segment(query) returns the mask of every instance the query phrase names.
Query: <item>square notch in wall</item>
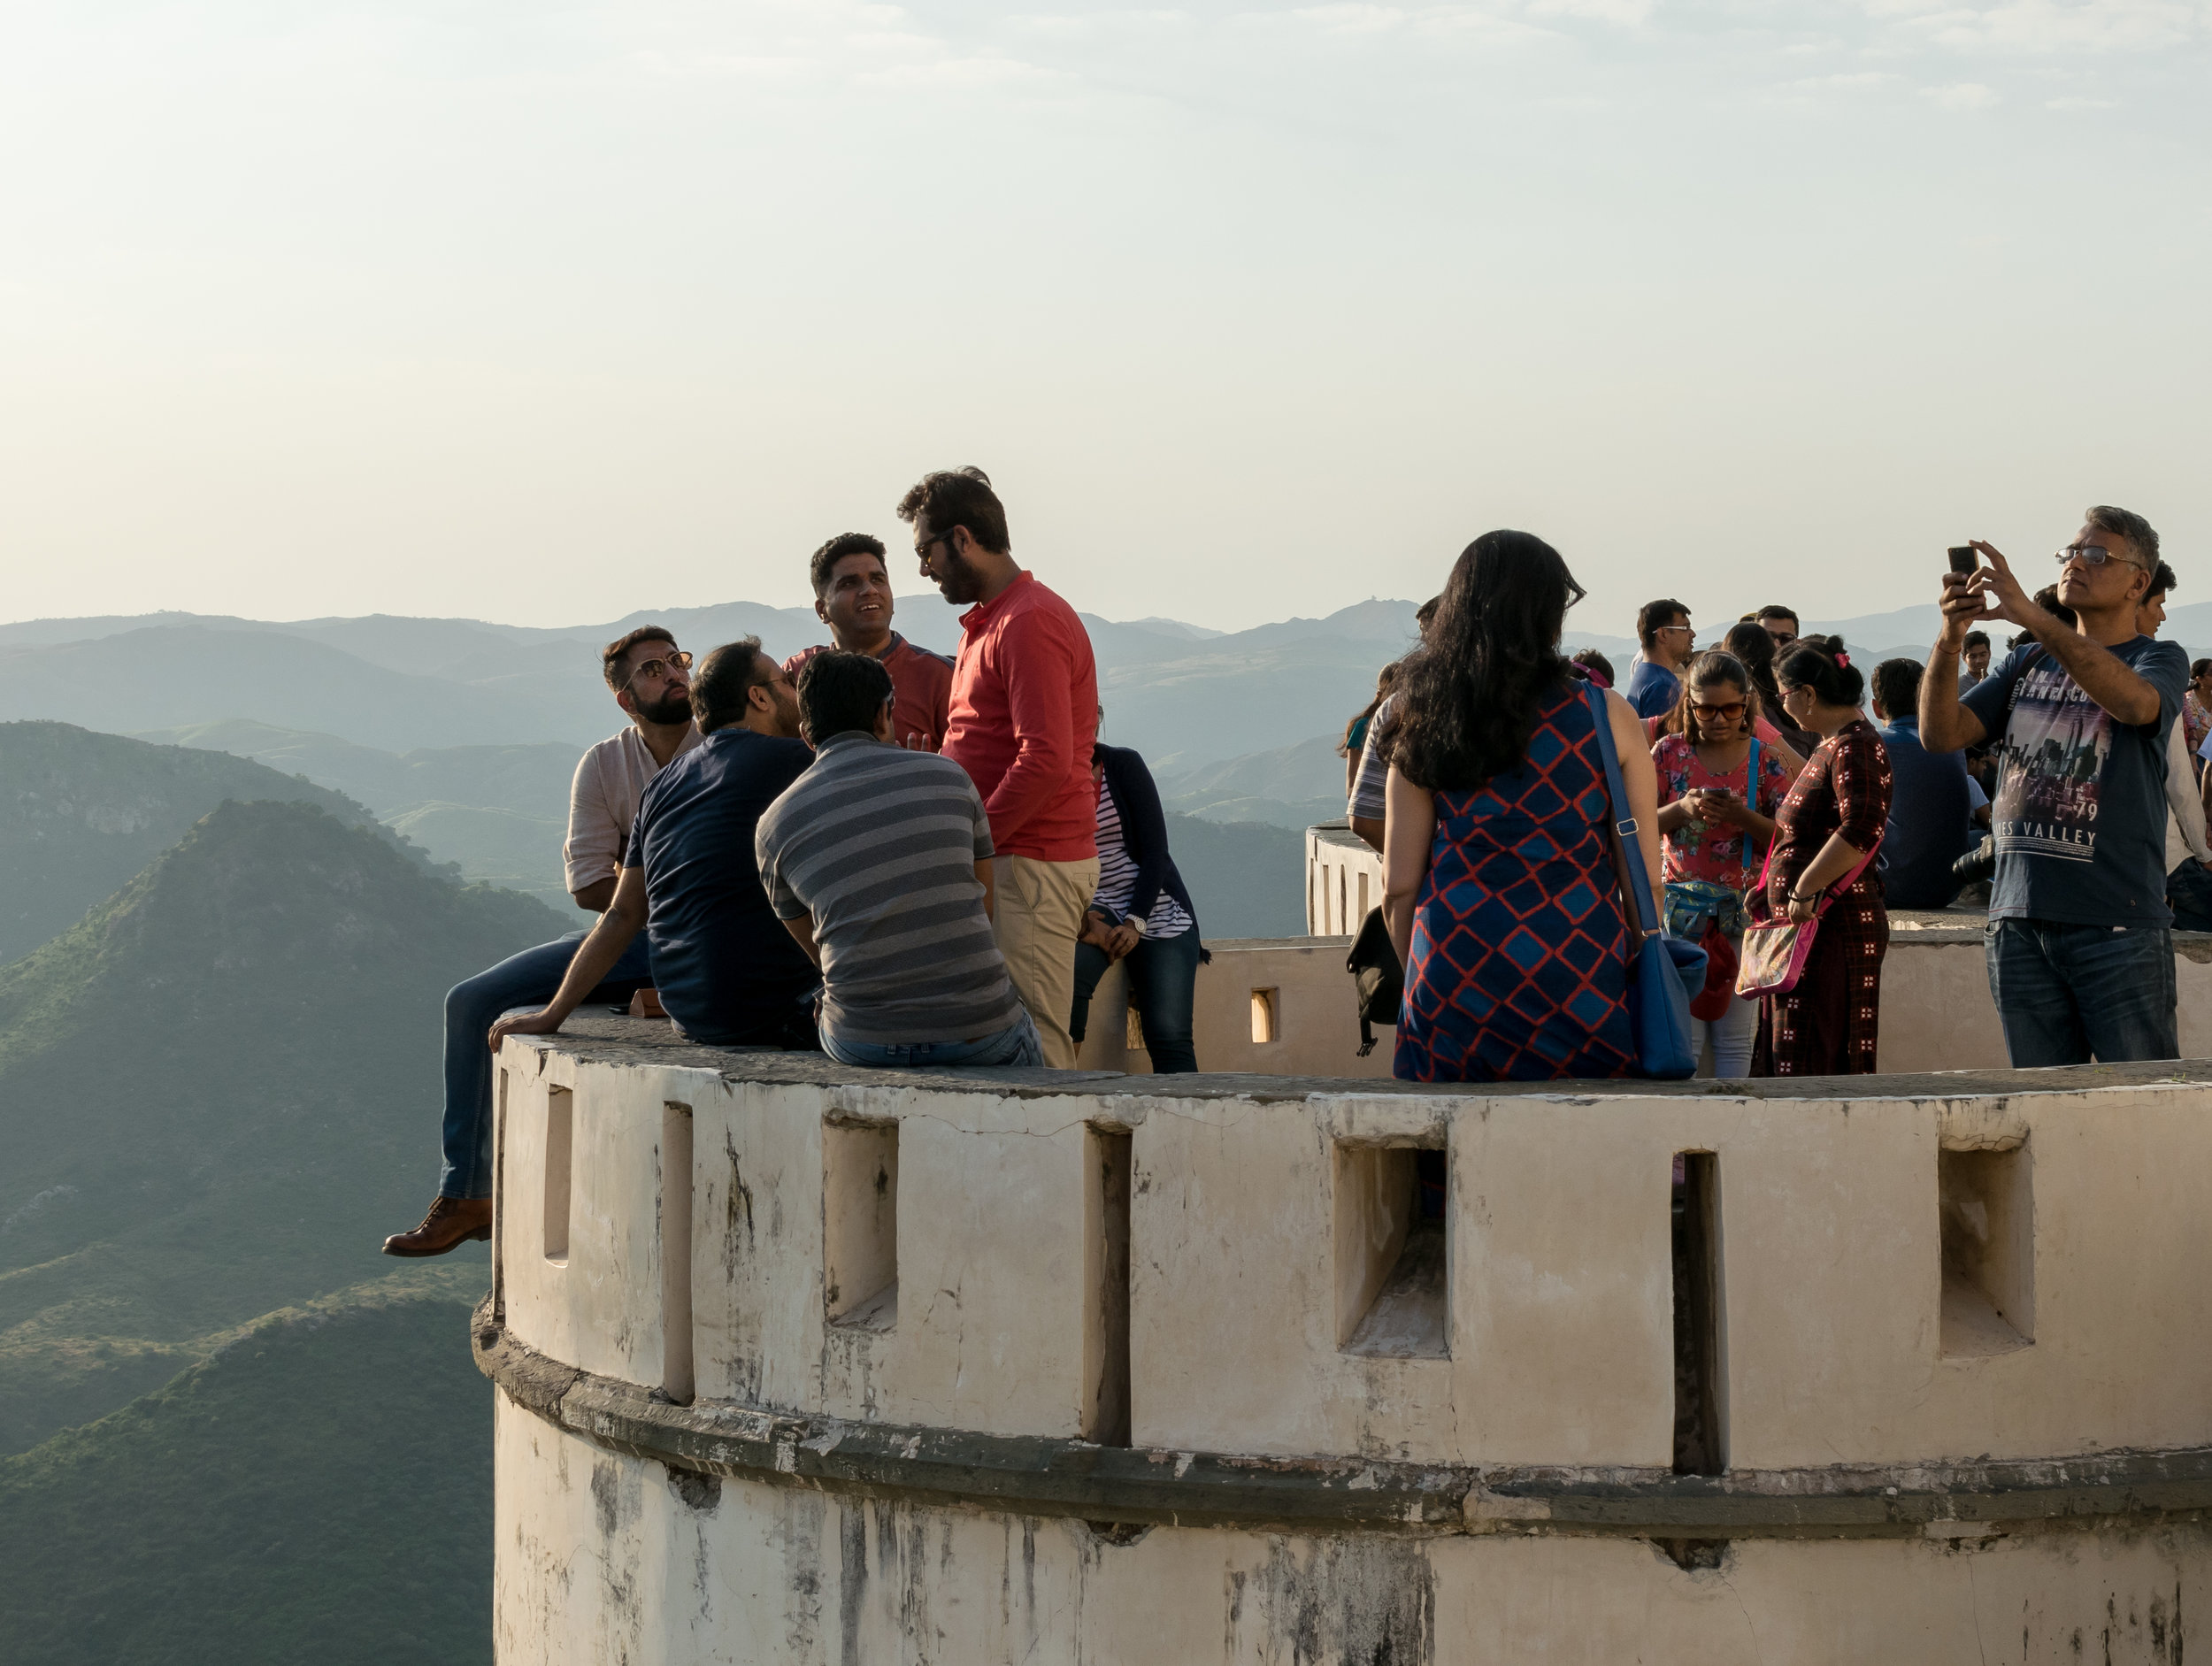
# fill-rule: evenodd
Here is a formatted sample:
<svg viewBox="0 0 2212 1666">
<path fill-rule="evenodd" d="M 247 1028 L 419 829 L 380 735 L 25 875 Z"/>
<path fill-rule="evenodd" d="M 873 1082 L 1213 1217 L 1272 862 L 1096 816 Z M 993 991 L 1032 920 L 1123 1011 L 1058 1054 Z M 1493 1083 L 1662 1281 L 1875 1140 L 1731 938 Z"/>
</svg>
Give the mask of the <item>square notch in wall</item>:
<svg viewBox="0 0 2212 1666">
<path fill-rule="evenodd" d="M 2024 1141 L 2010 1150 L 1940 1150 L 1939 1155 L 1941 1275 L 1940 1352 L 1944 1357 L 1991 1356 L 2023 1348 L 2034 1341 L 2034 1231 L 2031 1150 Z"/>
<path fill-rule="evenodd" d="M 826 1321 L 833 1325 L 871 1332 L 889 1332 L 895 1325 L 897 1312 L 898 1124 L 833 1121 L 823 1126 L 824 1299 Z"/>
<path fill-rule="evenodd" d="M 1348 1355 L 1377 1358 L 1449 1358 L 1449 1223 L 1447 1154 L 1442 1146 L 1337 1144 L 1333 1149 L 1333 1239 L 1339 1348 Z"/>
</svg>

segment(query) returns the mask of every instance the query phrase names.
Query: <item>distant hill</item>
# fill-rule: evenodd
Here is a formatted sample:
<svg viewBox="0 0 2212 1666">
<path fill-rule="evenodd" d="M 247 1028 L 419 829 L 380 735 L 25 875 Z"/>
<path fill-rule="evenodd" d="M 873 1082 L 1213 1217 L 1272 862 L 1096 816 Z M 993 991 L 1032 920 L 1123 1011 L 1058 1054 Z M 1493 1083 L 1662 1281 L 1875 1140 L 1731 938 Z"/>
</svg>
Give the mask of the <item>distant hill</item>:
<svg viewBox="0 0 2212 1666">
<path fill-rule="evenodd" d="M 149 732 L 138 740 L 227 752 L 289 772 L 358 799 L 392 827 L 438 859 L 457 864 L 465 878 L 537 895 L 567 920 L 573 911 L 560 860 L 570 784 L 582 748 L 568 743 L 419 749 L 403 755 L 356 744 L 335 736 L 285 729 L 245 718 Z"/>
<path fill-rule="evenodd" d="M 1202 937 L 1206 940 L 1295 935 L 1305 932 L 1303 836 L 1282 827 L 1250 823 L 1223 824 L 1171 812 L 1167 817 L 1169 846 L 1197 910 Z"/>
<path fill-rule="evenodd" d="M 215 752 L 157 745 L 56 722 L 0 723 L 0 867 L 9 877 L 0 894 L 0 964 L 15 960 L 60 933 L 111 894 L 225 800 L 294 800 L 313 805 L 349 825 L 378 825 L 369 809 L 342 794 L 249 761 Z"/>
<path fill-rule="evenodd" d="M 385 840 L 303 803 L 222 803 L 134 880 L 76 925 L 0 974 L 0 1452 L 20 1450 L 61 1428 L 106 1414 L 205 1354 L 214 1335 L 265 1312 L 387 1272 L 380 1237 L 416 1220 L 435 1186 L 442 994 L 452 983 L 545 936 L 546 910 L 530 898 L 455 883 L 400 854 Z"/>
<path fill-rule="evenodd" d="M 599 648 L 636 623 L 666 623 L 695 652 L 749 633 L 780 656 L 824 639 L 824 628 L 809 610 L 733 603 L 704 608 L 647 610 L 600 624 L 541 631 L 467 620 L 373 618 L 275 623 L 171 614 L 0 625 L 0 718 L 52 718 L 134 734 L 243 719 L 397 754 L 469 745 L 590 744 L 622 722 L 599 674 Z M 1376 669 L 1411 642 L 1412 602 L 1375 600 L 1317 618 L 1293 618 L 1226 635 L 1169 619 L 1117 622 L 1086 614 L 1114 738 L 1154 757 L 1199 763 L 1278 748 L 1340 726 L 1371 695 Z M 896 626 L 918 643 L 947 652 L 956 645 L 958 611 L 932 595 L 901 598 Z M 72 674 L 88 640 L 105 643 L 98 679 Z M 450 805 L 498 809 L 476 797 L 442 797 Z"/>
<path fill-rule="evenodd" d="M 1339 736 L 1325 733 L 1285 748 L 1184 768 L 1164 768 L 1155 772 L 1164 802 L 1170 809 L 1214 822 L 1258 822 L 1297 830 L 1344 815 L 1346 761 L 1336 753 Z"/>
<path fill-rule="evenodd" d="M 485 1284 L 481 1262 L 468 1267 L 412 1268 L 329 1298 L 285 1309 L 221 1335 L 211 1355 L 132 1405 L 0 1464 L 0 1658 L 20 1666 L 112 1666 L 112 1662 L 220 1662 L 240 1666 L 381 1666 L 402 1660 L 488 1666 L 492 1658 L 491 1388 L 475 1370 L 467 1344 L 467 1309 Z"/>
</svg>

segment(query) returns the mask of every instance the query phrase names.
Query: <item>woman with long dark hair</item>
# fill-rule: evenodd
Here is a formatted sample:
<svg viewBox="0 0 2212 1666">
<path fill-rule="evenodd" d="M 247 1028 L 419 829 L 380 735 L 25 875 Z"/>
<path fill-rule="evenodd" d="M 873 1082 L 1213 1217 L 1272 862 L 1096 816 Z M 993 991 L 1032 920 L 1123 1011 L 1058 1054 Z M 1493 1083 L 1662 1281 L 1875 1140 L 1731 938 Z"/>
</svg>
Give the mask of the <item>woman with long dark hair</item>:
<svg viewBox="0 0 2212 1666">
<path fill-rule="evenodd" d="M 1799 980 L 1788 992 L 1764 996 L 1753 1066 L 1755 1077 L 1872 1073 L 1876 1068 L 1881 967 L 1890 936 L 1882 885 L 1870 857 L 1884 832 L 1892 800 L 1892 774 L 1886 747 L 1860 710 L 1866 683 L 1837 637 L 1801 636 L 1780 656 L 1776 672 L 1786 709 L 1797 724 L 1824 737 L 1778 810 L 1765 896 L 1773 918 L 1821 922 Z M 1840 887 L 1824 915 L 1819 904 Z"/>
<path fill-rule="evenodd" d="M 1793 775 L 1819 745 L 1821 737 L 1800 728 L 1785 710 L 1774 670 L 1778 653 L 1772 635 L 1757 623 L 1740 623 L 1728 631 L 1723 646 L 1744 664 L 1756 687 L 1763 719 L 1773 726 L 1772 738 L 1792 754 L 1786 761 Z"/>
<path fill-rule="evenodd" d="M 1558 651 L 1566 610 L 1584 595 L 1556 550 L 1531 534 L 1498 530 L 1475 540 L 1457 559 L 1425 647 L 1406 663 L 1393 699 L 1399 714 L 1386 792 L 1385 914 L 1406 976 L 1394 1074 L 1414 1080 L 1552 1079 L 1624 1076 L 1634 1056 L 1625 997 L 1629 954 L 1606 772 L 1589 688 Z M 1633 708 L 1609 690 L 1602 702 L 1639 832 L 1629 854 L 1641 882 L 1655 883 L 1660 867 L 1654 769 Z"/>
</svg>

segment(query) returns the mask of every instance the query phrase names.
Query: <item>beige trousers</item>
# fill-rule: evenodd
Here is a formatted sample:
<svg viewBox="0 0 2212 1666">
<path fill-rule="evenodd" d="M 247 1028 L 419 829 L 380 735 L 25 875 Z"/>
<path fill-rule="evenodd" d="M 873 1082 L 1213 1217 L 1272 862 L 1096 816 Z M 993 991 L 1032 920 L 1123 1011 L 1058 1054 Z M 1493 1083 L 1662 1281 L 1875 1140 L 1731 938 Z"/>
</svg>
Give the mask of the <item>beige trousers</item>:
<svg viewBox="0 0 2212 1666">
<path fill-rule="evenodd" d="M 1058 864 L 1019 856 L 994 857 L 995 933 L 1015 991 L 1030 1015 L 1040 1037 L 1047 1067 L 1073 1070 L 1078 1049 L 1069 1033 L 1073 994 L 1075 950 L 1085 909 L 1095 894 L 1101 867 L 1096 857 Z"/>
</svg>

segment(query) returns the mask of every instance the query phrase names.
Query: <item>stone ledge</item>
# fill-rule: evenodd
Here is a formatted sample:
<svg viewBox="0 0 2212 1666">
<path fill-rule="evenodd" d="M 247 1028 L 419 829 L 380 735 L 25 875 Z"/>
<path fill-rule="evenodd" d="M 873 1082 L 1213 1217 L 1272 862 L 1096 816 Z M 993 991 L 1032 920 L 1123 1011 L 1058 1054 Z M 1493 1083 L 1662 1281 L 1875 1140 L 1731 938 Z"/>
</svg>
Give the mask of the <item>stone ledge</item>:
<svg viewBox="0 0 2212 1666">
<path fill-rule="evenodd" d="M 2103 1454 L 2077 1458 L 1686 1476 L 1649 1470 L 1480 1469 L 1339 1458 L 1284 1458 L 1101 1447 L 1079 1440 L 1006 1436 L 789 1415 L 714 1401 L 678 1407 L 645 1388 L 557 1363 L 506 1333 L 488 1296 L 472 1320 L 478 1367 L 520 1408 L 612 1450 L 688 1471 L 844 1493 L 1102 1522 L 1346 1532 L 1600 1534 L 1663 1539 L 1895 1537 L 1972 1538 L 2005 1528 L 2075 1526 L 2200 1516 L 2212 1509 L 2212 1448 Z"/>
<path fill-rule="evenodd" d="M 1025 1099 L 1061 1095 L 1302 1102 L 1317 1097 L 1493 1099 L 1505 1097 L 1549 1097 L 1574 1102 L 1656 1096 L 1777 1101 L 1954 1100 L 2167 1084 L 2212 1085 L 2212 1060 L 1828 1077 L 1672 1081 L 1638 1079 L 1468 1083 L 1222 1072 L 1171 1077 L 1041 1069 L 958 1069 L 926 1071 L 882 1070 L 841 1065 L 822 1055 L 718 1048 L 690 1042 L 661 1020 L 633 1019 L 585 1008 L 557 1034 L 508 1037 L 508 1046 L 598 1064 L 710 1071 L 730 1082 L 992 1092 Z"/>
</svg>

